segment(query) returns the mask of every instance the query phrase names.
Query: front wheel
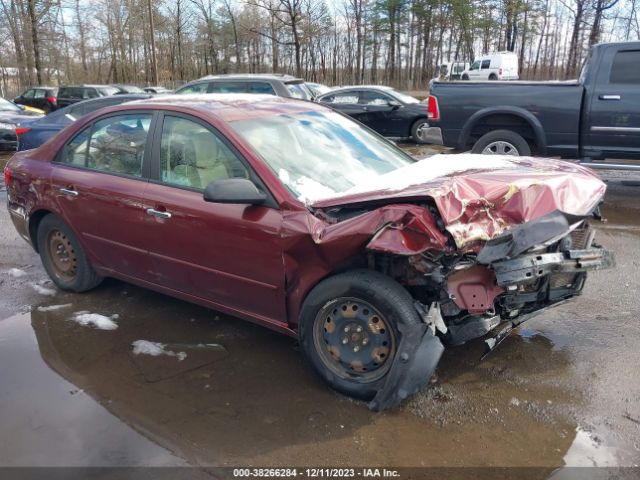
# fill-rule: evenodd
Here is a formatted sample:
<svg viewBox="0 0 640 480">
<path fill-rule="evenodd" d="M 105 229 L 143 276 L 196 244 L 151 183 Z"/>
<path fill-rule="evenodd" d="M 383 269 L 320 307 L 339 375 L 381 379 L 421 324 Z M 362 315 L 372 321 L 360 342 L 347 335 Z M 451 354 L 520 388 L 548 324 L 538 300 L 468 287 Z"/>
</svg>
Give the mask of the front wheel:
<svg viewBox="0 0 640 480">
<path fill-rule="evenodd" d="M 375 271 L 357 270 L 336 275 L 322 281 L 310 292 L 303 305 L 300 317 L 300 340 L 304 353 L 314 368 L 332 388 L 346 395 L 363 400 L 370 400 L 381 389 L 393 362 L 400 340 L 397 324 L 416 324 L 420 322 L 412 297 L 403 287 L 392 279 Z"/>
<path fill-rule="evenodd" d="M 427 143 L 426 136 L 429 125 L 427 119 L 419 119 L 414 122 L 411 129 L 411 137 L 414 142 L 418 144 L 423 144 Z"/>
<path fill-rule="evenodd" d="M 461 80 L 467 81 L 469 80 L 469 76 L 465 74 L 466 75 L 462 75 Z"/>
<path fill-rule="evenodd" d="M 37 229 L 37 244 L 43 265 L 49 276 L 56 285 L 63 290 L 77 292 L 84 292 L 97 286 L 102 280 L 89 263 L 81 246 L 73 232 L 62 220 L 51 214 L 42 219 Z"/>
<path fill-rule="evenodd" d="M 484 135 L 475 143 L 472 149 L 472 153 L 478 154 L 497 155 L 522 156 L 527 156 L 531 155 L 531 149 L 528 143 L 521 135 L 509 130 L 495 130 Z"/>
</svg>

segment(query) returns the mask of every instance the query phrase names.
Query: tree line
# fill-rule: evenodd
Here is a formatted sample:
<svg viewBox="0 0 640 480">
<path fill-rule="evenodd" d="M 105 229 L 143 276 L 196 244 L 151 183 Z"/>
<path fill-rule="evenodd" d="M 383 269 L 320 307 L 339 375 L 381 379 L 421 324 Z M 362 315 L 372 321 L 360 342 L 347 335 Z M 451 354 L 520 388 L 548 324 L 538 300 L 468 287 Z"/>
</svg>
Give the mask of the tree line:
<svg viewBox="0 0 640 480">
<path fill-rule="evenodd" d="M 52 83 L 129 83 L 141 85 L 161 84 L 172 87 L 208 74 L 246 72 L 283 72 L 330 85 L 381 83 L 407 90 L 425 90 L 440 63 L 448 61 L 472 61 L 482 53 L 493 51 L 512 51 L 519 56 L 521 79 L 565 79 L 577 76 L 591 45 L 604 41 L 640 39 L 639 0 L 337 0 L 129 0 L 0 0 L 0 64 L 3 83 L 13 76 L 20 87 Z"/>
</svg>

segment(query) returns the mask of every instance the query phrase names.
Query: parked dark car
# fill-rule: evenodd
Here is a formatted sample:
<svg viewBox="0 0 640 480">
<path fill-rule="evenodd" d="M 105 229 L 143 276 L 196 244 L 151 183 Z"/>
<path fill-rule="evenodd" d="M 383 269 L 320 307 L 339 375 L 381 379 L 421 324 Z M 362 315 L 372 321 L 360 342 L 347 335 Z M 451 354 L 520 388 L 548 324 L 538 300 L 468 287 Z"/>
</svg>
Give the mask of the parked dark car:
<svg viewBox="0 0 640 480">
<path fill-rule="evenodd" d="M 549 155 L 570 158 L 640 158 L 640 42 L 602 44 L 594 46 L 578 81 L 568 82 L 434 82 L 429 99 L 431 135 L 445 145 L 462 149 L 471 148 L 474 153 L 521 155 Z"/>
<path fill-rule="evenodd" d="M 58 87 L 46 87 L 36 87 L 29 89 L 14 99 L 14 103 L 39 109 L 47 113 L 54 111 L 58 108 L 57 97 L 58 91 Z"/>
<path fill-rule="evenodd" d="M 117 84 L 112 86 L 118 89 L 118 91 L 114 94 L 118 95 L 127 94 L 142 94 L 146 92 L 141 88 L 137 86 L 132 85 L 128 85 Z"/>
<path fill-rule="evenodd" d="M 59 88 L 57 99 L 59 109 L 67 106 L 84 100 L 113 95 L 119 92 L 118 88 L 108 85 L 80 85 L 78 86 L 63 86 Z"/>
<path fill-rule="evenodd" d="M 338 88 L 316 98 L 316 100 L 352 117 L 384 136 L 410 138 L 417 143 L 426 143 L 430 140 L 425 134 L 428 125 L 427 116 L 427 107 L 413 97 L 401 93 L 389 87 L 379 86 L 354 86 Z"/>
<path fill-rule="evenodd" d="M 36 118 L 42 118 L 44 114 L 28 110 L 23 106 L 15 104 L 5 99 L 0 98 L 0 150 L 15 150 L 17 146 L 17 137 L 16 130 L 20 130 L 20 125 L 24 122 Z"/>
<path fill-rule="evenodd" d="M 156 94 L 169 94 L 173 93 L 173 90 L 168 89 L 164 87 L 158 86 L 149 86 L 151 87 L 146 87 L 142 90 L 147 93 Z"/>
<path fill-rule="evenodd" d="M 289 75 L 279 74 L 231 74 L 229 75 L 210 75 L 189 83 L 176 90 L 175 94 L 204 93 L 238 93 L 265 94 L 309 100 L 313 100 L 313 95 L 306 86 L 304 80 Z"/>
<path fill-rule="evenodd" d="M 103 277 L 111 276 L 234 315 L 298 338 L 310 363 L 333 388 L 353 397 L 371 400 L 374 411 L 393 406 L 428 383 L 446 343 L 460 344 L 485 334 L 504 322 L 499 336 L 543 309 L 580 294 L 588 271 L 611 265 L 612 255 L 594 244 L 588 220 L 607 187 L 590 169 L 556 160 L 496 157 L 485 163 L 472 155 L 451 155 L 416 161 L 390 142 L 349 118 L 317 103 L 263 96 L 258 106 L 245 95 L 162 96 L 101 110 L 74 123 L 40 148 L 16 153 L 5 170 L 9 212 L 17 231 L 37 250 L 52 281 L 64 291 L 83 292 L 99 285 Z"/>
<path fill-rule="evenodd" d="M 38 117 L 31 120 L 23 121 L 17 131 L 18 137 L 18 151 L 32 149 L 40 146 L 64 128 L 78 119 L 101 108 L 118 105 L 127 102 L 146 99 L 152 96 L 149 94 L 144 93 L 142 94 L 123 94 L 83 101 L 66 107 L 50 114 L 45 117 Z"/>
</svg>

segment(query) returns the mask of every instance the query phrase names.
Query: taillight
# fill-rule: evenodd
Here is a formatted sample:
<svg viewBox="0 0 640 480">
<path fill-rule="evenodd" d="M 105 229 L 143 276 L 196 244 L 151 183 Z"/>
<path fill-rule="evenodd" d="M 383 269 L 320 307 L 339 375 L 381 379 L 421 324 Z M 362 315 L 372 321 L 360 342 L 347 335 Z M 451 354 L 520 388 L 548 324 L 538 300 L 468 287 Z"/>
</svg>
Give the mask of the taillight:
<svg viewBox="0 0 640 480">
<path fill-rule="evenodd" d="M 4 177 L 5 185 L 8 189 L 10 178 L 10 171 L 8 167 L 5 167 L 4 170 Z"/>
<path fill-rule="evenodd" d="M 24 134 L 30 131 L 32 129 L 28 127 L 18 127 L 15 129 L 15 133 L 17 137 L 19 137 L 23 134 Z"/>
<path fill-rule="evenodd" d="M 50 96 L 46 98 L 49 102 L 55 105 L 57 101 L 55 97 L 51 96 Z"/>
<path fill-rule="evenodd" d="M 429 119 L 438 120 L 439 118 L 439 108 L 437 98 L 434 96 L 430 95 L 428 98 L 428 103 L 427 107 L 428 113 L 428 117 Z"/>
</svg>

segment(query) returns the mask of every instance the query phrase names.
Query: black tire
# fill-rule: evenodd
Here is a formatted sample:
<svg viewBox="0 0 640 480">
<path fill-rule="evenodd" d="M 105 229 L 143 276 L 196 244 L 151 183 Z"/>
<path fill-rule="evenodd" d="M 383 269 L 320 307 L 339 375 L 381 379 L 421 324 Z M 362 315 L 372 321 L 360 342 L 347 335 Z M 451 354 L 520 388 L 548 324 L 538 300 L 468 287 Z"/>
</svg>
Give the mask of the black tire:
<svg viewBox="0 0 640 480">
<path fill-rule="evenodd" d="M 427 119 L 423 118 L 416 120 L 413 124 L 411 128 L 411 137 L 414 142 L 418 144 L 424 144 L 429 143 L 425 139 L 420 137 L 420 131 L 419 129 L 425 126 L 429 126 Z"/>
<path fill-rule="evenodd" d="M 483 135 L 473 146 L 472 153 L 479 154 L 498 154 L 520 156 L 531 156 L 531 149 L 528 143 L 521 135 L 509 130 L 495 130 Z M 489 153 L 486 149 L 493 150 L 495 149 L 494 153 Z M 507 145 L 500 146 L 500 142 Z M 501 149 L 505 151 L 500 152 Z M 509 151 L 507 153 L 507 147 Z"/>
<path fill-rule="evenodd" d="M 61 219 L 51 214 L 44 217 L 38 226 L 37 235 L 37 245 L 43 265 L 52 281 L 62 290 L 80 293 L 94 288 L 100 284 L 102 280 L 89 263 L 83 250 L 72 230 Z M 61 255 L 57 255 L 52 251 L 56 249 L 54 243 L 62 251 Z M 68 266 L 70 270 L 64 270 L 60 265 Z"/>
<path fill-rule="evenodd" d="M 465 74 L 466 75 L 462 75 L 461 77 L 461 80 L 467 81 L 469 80 L 469 76 Z"/>
<path fill-rule="evenodd" d="M 318 374 L 334 389 L 346 395 L 363 400 L 370 400 L 382 386 L 391 365 L 400 340 L 397 324 L 418 324 L 420 320 L 414 305 L 414 300 L 406 289 L 389 277 L 377 272 L 368 270 L 354 270 L 327 278 L 321 282 L 309 293 L 301 309 L 299 329 L 300 340 L 304 354 Z M 353 371 L 353 365 L 348 369 L 339 362 L 348 360 L 341 353 L 351 354 L 351 345 L 340 345 L 340 355 L 337 359 L 331 351 L 337 348 L 329 344 L 325 338 L 333 333 L 326 330 L 329 320 L 326 316 L 335 315 L 339 312 L 333 323 L 336 335 L 353 340 L 352 333 L 345 333 L 340 322 L 357 322 L 362 321 L 369 326 L 362 335 L 370 335 L 372 338 L 358 355 L 374 366 L 372 371 Z M 346 315 L 341 312 L 348 301 L 364 306 L 351 319 L 345 320 Z M 375 337 L 380 335 L 384 338 L 389 338 L 385 359 L 380 359 L 380 348 Z M 358 368 L 364 369 L 362 361 Z M 381 320 L 375 320 L 379 314 Z"/>
<path fill-rule="evenodd" d="M 495 74 L 491 74 L 488 78 L 488 80 L 494 81 L 499 79 L 498 78 Z"/>
</svg>

